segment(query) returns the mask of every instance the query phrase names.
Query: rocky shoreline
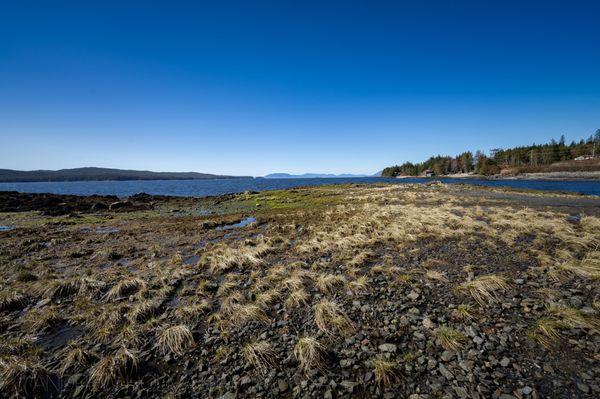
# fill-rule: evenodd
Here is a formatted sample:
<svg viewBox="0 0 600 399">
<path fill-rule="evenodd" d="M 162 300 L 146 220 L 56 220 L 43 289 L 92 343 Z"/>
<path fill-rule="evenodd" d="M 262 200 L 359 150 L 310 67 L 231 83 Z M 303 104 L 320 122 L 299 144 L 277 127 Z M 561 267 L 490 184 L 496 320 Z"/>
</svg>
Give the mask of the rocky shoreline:
<svg viewBox="0 0 600 399">
<path fill-rule="evenodd" d="M 566 181 L 579 180 L 600 180 L 600 171 L 583 171 L 581 172 L 551 172 L 529 173 L 521 173 L 513 175 L 506 174 L 506 175 L 499 174 L 486 176 L 487 175 L 467 174 L 459 174 L 439 176 L 431 178 L 469 179 L 496 180 L 562 180 Z M 400 176 L 397 178 L 405 178 Z"/>
<path fill-rule="evenodd" d="M 12 227 L 0 234 L 0 392 L 6 397 L 215 398 L 297 397 L 352 398 L 366 397 L 453 398 L 592 398 L 600 395 L 600 291 L 596 282 L 600 276 L 600 200 L 593 197 L 459 185 L 379 185 L 327 186 L 199 198 L 181 198 L 141 195 L 128 198 L 59 196 L 0 193 L 0 225 Z"/>
</svg>

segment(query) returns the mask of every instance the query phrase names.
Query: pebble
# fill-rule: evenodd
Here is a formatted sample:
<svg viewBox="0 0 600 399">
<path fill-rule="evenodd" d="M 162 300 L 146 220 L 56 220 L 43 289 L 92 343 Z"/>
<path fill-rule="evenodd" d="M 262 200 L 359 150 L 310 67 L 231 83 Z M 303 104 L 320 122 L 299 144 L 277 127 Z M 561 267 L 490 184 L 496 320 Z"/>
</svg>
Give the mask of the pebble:
<svg viewBox="0 0 600 399">
<path fill-rule="evenodd" d="M 462 399 L 467 399 L 470 397 L 467 390 L 465 388 L 461 387 L 454 387 L 454 390 L 458 397 Z"/>
<path fill-rule="evenodd" d="M 385 343 L 380 345 L 379 346 L 379 350 L 383 352 L 396 352 L 397 348 L 398 347 L 394 344 L 389 343 Z"/>
<path fill-rule="evenodd" d="M 441 374 L 448 380 L 452 380 L 454 379 L 454 375 L 442 364 L 440 362 L 438 369 Z"/>
<path fill-rule="evenodd" d="M 279 379 L 277 383 L 278 384 L 278 388 L 280 392 L 285 392 L 288 388 L 289 387 L 287 382 L 285 380 L 281 379 Z"/>
<path fill-rule="evenodd" d="M 459 362 L 459 366 L 464 370 L 467 372 L 473 371 L 472 370 L 474 366 L 474 362 L 469 360 L 463 360 Z"/>
<path fill-rule="evenodd" d="M 455 353 L 447 350 L 446 350 L 442 353 L 441 357 L 443 361 L 448 362 L 452 360 L 455 356 Z"/>
<path fill-rule="evenodd" d="M 435 325 L 430 319 L 426 317 L 426 318 L 423 319 L 422 323 L 425 328 L 432 329 L 436 326 Z"/>
<path fill-rule="evenodd" d="M 585 393 L 588 393 L 590 389 L 589 386 L 583 383 L 577 383 L 577 386 L 579 390 Z"/>
<path fill-rule="evenodd" d="M 500 365 L 503 367 L 508 367 L 510 364 L 510 359 L 506 357 L 505 357 L 500 361 Z"/>
<path fill-rule="evenodd" d="M 533 391 L 532 387 L 526 386 L 521 389 L 522 393 L 526 395 L 530 395 Z"/>
<path fill-rule="evenodd" d="M 414 301 L 415 300 L 419 298 L 419 293 L 413 290 L 411 290 L 411 292 L 406 296 L 410 299 Z"/>
</svg>

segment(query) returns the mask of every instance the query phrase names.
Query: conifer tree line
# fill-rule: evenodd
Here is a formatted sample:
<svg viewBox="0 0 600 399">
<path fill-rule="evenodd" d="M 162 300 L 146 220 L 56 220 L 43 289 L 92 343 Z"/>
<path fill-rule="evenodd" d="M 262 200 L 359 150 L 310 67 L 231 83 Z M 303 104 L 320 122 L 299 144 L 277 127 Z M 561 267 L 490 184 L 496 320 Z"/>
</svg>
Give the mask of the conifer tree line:
<svg viewBox="0 0 600 399">
<path fill-rule="evenodd" d="M 484 175 L 491 175 L 500 173 L 501 169 L 513 167 L 549 165 L 558 162 L 572 160 L 579 157 L 590 158 L 600 158 L 600 128 L 587 139 L 582 139 L 577 142 L 566 143 L 564 135 L 558 140 L 553 139 L 544 144 L 535 144 L 505 149 L 492 149 L 488 155 L 479 150 L 474 153 L 467 151 L 454 157 L 437 155 L 432 157 L 421 163 L 406 162 L 400 165 L 385 168 L 382 172 L 382 177 L 411 176 L 420 176 L 427 170 L 431 170 L 437 175 L 443 175 L 473 172 Z"/>
</svg>

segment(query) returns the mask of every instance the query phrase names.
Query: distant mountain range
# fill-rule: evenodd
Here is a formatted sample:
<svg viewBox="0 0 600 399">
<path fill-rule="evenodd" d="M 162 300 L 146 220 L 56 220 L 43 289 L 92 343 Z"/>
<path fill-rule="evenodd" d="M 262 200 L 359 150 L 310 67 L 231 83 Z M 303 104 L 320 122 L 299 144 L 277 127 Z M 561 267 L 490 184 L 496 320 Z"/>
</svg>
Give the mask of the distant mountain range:
<svg viewBox="0 0 600 399">
<path fill-rule="evenodd" d="M 34 182 L 57 181 L 100 181 L 117 180 L 121 181 L 130 180 L 179 180 L 212 179 L 222 179 L 251 178 L 251 176 L 230 176 L 191 172 L 160 172 L 114 169 L 90 167 L 74 168 L 76 169 L 46 170 L 22 171 L 6 169 L 0 169 L 0 182 Z"/>
<path fill-rule="evenodd" d="M 328 174 L 308 173 L 297 175 L 285 173 L 274 173 L 263 176 L 265 178 L 269 179 L 282 178 L 340 178 L 363 177 L 368 177 L 368 175 L 344 174 L 338 174 L 340 175 L 332 174 Z"/>
</svg>

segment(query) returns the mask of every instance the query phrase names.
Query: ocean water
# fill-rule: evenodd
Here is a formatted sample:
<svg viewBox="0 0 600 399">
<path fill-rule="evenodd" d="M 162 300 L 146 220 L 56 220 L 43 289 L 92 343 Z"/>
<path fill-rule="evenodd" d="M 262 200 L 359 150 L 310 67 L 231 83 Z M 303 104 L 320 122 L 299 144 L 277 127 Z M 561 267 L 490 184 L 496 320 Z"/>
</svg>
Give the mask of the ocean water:
<svg viewBox="0 0 600 399">
<path fill-rule="evenodd" d="M 189 196 L 205 196 L 248 191 L 259 191 L 281 189 L 303 186 L 314 186 L 332 184 L 357 183 L 378 183 L 387 182 L 397 184 L 430 182 L 434 180 L 440 180 L 446 183 L 454 184 L 458 183 L 473 184 L 488 186 L 502 186 L 529 189 L 575 192 L 592 195 L 600 196 L 600 181 L 560 181 L 538 180 L 488 180 L 466 179 L 436 179 L 414 178 L 400 179 L 369 177 L 362 178 L 325 178 L 271 179 L 222 179 L 200 180 L 156 180 L 134 181 L 96 181 L 60 182 L 0 183 L 0 191 L 14 191 L 36 193 L 45 193 L 87 195 L 95 194 L 104 195 L 116 195 L 123 198 L 141 192 L 158 195 Z"/>
</svg>

